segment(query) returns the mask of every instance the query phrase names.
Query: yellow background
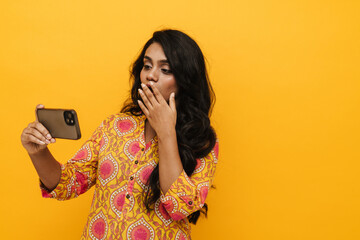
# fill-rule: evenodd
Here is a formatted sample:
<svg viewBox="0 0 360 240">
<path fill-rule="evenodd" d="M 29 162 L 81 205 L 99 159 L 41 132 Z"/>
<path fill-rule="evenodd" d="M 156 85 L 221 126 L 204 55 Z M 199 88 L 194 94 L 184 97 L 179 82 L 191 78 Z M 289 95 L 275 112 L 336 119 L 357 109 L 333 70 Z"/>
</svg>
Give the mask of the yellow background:
<svg viewBox="0 0 360 240">
<path fill-rule="evenodd" d="M 209 73 L 218 98 L 212 119 L 220 139 L 220 157 L 215 179 L 216 190 L 212 189 L 208 195 L 209 213 L 208 220 L 202 217 L 193 229 L 193 239 L 293 240 L 332 239 L 351 240 L 360 238 L 360 113 L 360 5 L 359 1 L 306 1 L 302 0 L 286 1 L 245 0 L 217 1 L 97 1 L 91 0 L 67 1 L 9 1 L 0 2 L 0 17 L 1 139 L 1 172 L 0 225 L 1 239 L 79 239 L 90 207 L 93 190 L 77 199 L 63 202 L 41 198 L 37 175 L 20 141 L 21 132 L 34 118 L 35 105 L 41 103 L 50 108 L 73 108 L 77 110 L 83 136 L 80 141 L 60 140 L 49 148 L 59 162 L 66 162 L 78 149 L 106 116 L 118 112 L 129 91 L 128 68 L 152 32 L 167 27 L 183 30 L 198 42 L 209 62 Z"/>
</svg>

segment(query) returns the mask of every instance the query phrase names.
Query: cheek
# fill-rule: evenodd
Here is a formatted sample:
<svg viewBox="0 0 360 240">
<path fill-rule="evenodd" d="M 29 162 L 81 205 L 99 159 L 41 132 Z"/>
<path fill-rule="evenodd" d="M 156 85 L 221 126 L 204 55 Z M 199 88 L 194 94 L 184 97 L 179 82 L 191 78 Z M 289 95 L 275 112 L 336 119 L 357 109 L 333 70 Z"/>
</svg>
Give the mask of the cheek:
<svg viewBox="0 0 360 240">
<path fill-rule="evenodd" d="M 140 73 L 140 78 L 141 82 L 144 82 L 144 74 L 142 69 Z"/>
<path fill-rule="evenodd" d="M 161 91 L 164 98 L 168 101 L 171 93 L 173 92 L 177 93 L 177 89 L 175 80 L 173 79 L 167 79 L 169 80 L 165 82 L 167 83 L 162 86 L 162 91 Z"/>
<path fill-rule="evenodd" d="M 168 93 L 169 91 L 169 94 L 174 91 L 177 92 L 177 86 L 175 78 L 169 78 L 166 85 L 168 86 L 166 86 Z"/>
</svg>

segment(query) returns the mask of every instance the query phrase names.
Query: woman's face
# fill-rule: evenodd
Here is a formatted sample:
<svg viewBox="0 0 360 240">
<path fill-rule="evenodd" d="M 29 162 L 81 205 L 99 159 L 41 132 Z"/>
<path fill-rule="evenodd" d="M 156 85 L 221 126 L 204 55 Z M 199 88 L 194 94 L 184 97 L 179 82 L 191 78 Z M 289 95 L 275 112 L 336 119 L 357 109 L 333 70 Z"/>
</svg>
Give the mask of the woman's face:
<svg viewBox="0 0 360 240">
<path fill-rule="evenodd" d="M 149 86 L 151 81 L 153 82 L 156 87 L 160 92 L 166 101 L 168 102 L 170 94 L 174 91 L 176 96 L 177 92 L 177 87 L 175 78 L 171 70 L 168 62 L 161 45 L 159 43 L 153 42 L 147 49 L 145 53 L 143 61 L 144 65 L 142 71 L 141 69 L 140 78 L 141 82 Z"/>
</svg>

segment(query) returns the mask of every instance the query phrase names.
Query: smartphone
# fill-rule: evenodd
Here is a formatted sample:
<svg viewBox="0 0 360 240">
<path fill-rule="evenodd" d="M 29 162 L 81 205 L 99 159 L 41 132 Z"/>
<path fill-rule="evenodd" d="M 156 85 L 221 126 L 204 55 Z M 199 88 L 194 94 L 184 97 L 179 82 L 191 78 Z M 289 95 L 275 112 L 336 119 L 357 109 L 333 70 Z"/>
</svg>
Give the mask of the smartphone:
<svg viewBox="0 0 360 240">
<path fill-rule="evenodd" d="M 71 109 L 58 109 L 42 108 L 36 110 L 36 113 L 38 121 L 43 124 L 45 128 L 49 131 L 52 137 L 55 138 L 69 139 L 76 140 L 81 138 L 81 134 L 79 124 L 78 118 L 75 110 Z"/>
</svg>

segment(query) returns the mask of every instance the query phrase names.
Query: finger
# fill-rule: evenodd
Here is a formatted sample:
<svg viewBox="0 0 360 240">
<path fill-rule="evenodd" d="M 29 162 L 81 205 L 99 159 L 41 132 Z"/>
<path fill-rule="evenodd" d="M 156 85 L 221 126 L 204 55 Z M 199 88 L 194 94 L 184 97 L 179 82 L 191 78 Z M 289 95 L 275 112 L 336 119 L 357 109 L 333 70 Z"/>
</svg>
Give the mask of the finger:
<svg viewBox="0 0 360 240">
<path fill-rule="evenodd" d="M 148 98 L 145 94 L 143 90 L 139 89 L 138 88 L 141 97 L 144 103 L 147 108 L 151 108 L 152 106 L 152 105 Z"/>
<path fill-rule="evenodd" d="M 39 144 L 39 142 L 38 141 L 44 142 L 44 143 L 49 144 L 50 142 L 46 137 L 41 134 L 43 133 L 41 133 L 35 128 L 30 128 L 25 131 L 25 135 L 30 135 L 36 138 L 37 139 L 39 140 L 37 141 L 34 142 L 35 143 Z"/>
<path fill-rule="evenodd" d="M 24 131 L 24 136 L 23 136 L 25 141 L 28 142 L 29 142 L 41 145 L 45 145 L 46 143 L 34 135 L 28 130 L 25 133 Z"/>
<path fill-rule="evenodd" d="M 40 104 L 39 103 L 36 107 L 35 111 L 36 121 L 38 121 L 37 114 L 37 109 L 45 108 L 44 107 L 44 105 Z"/>
<path fill-rule="evenodd" d="M 149 111 L 147 109 L 145 105 L 139 100 L 138 99 L 138 103 L 143 112 L 144 112 L 145 116 L 148 116 Z"/>
<path fill-rule="evenodd" d="M 31 142 L 36 144 L 45 145 L 46 143 L 42 141 L 30 134 L 28 134 L 27 137 L 28 142 Z"/>
<path fill-rule="evenodd" d="M 44 125 L 39 122 L 33 122 L 32 125 L 32 127 L 38 130 L 46 139 L 51 140 L 52 138 L 51 134 L 50 133 L 44 126 Z"/>
<path fill-rule="evenodd" d="M 150 82 L 152 90 L 153 90 L 153 93 L 155 97 L 159 103 L 163 103 L 166 102 L 164 98 L 158 89 L 154 84 L 153 82 Z"/>
<path fill-rule="evenodd" d="M 146 85 L 142 83 L 141 85 L 144 93 L 145 93 L 147 97 L 151 103 L 153 105 L 157 103 L 158 103 L 158 102 L 154 95 L 151 91 Z"/>
<path fill-rule="evenodd" d="M 175 97 L 175 93 L 173 93 L 175 92 L 171 93 L 169 101 L 169 105 L 171 109 L 175 112 L 176 112 L 176 106 Z"/>
</svg>

